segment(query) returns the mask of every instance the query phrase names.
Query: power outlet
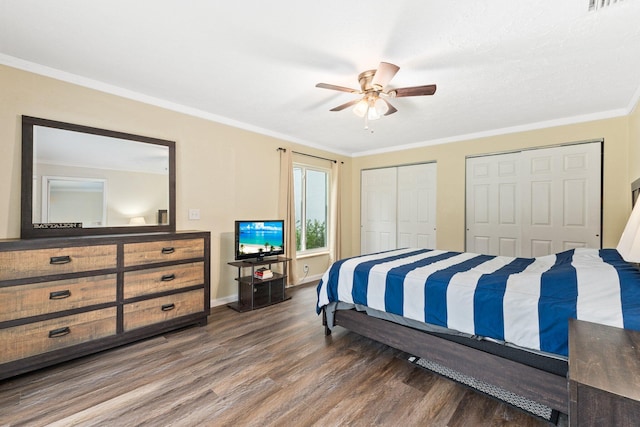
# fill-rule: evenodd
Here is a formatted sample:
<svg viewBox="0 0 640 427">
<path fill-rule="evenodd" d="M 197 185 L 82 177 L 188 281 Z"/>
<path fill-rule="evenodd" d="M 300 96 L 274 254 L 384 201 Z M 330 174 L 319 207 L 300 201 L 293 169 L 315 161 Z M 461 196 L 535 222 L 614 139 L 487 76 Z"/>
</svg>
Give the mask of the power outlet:
<svg viewBox="0 0 640 427">
<path fill-rule="evenodd" d="M 188 216 L 189 220 L 199 220 L 200 218 L 200 211 L 201 210 L 197 209 L 190 208 L 188 211 Z"/>
<path fill-rule="evenodd" d="M 308 264 L 304 264 L 303 267 L 303 269 L 304 273 L 308 273 L 309 272 L 309 268 Z"/>
</svg>

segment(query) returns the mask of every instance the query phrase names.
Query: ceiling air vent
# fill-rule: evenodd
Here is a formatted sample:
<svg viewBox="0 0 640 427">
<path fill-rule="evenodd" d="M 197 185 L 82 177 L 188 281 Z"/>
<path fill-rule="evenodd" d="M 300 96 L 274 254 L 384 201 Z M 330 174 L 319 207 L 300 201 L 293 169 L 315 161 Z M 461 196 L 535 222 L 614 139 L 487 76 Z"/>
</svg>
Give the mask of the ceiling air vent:
<svg viewBox="0 0 640 427">
<path fill-rule="evenodd" d="M 624 1 L 622 0 L 588 0 L 588 10 L 590 11 L 594 11 L 613 5 L 617 3 L 621 3 Z"/>
</svg>

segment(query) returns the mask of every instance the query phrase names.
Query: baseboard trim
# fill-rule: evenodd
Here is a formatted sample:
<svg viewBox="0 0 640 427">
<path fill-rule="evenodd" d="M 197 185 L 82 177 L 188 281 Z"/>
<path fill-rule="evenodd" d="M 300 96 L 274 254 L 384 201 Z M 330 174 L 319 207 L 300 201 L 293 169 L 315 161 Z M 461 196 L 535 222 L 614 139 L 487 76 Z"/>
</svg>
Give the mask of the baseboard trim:
<svg viewBox="0 0 640 427">
<path fill-rule="evenodd" d="M 323 276 L 323 274 L 317 274 L 319 275 L 308 276 L 301 279 L 300 280 L 297 284 L 291 286 L 295 286 L 320 280 Z"/>
<path fill-rule="evenodd" d="M 236 294 L 234 295 L 233 295 L 221 298 L 213 299 L 210 302 L 211 307 L 217 307 L 215 306 L 225 305 L 229 303 L 236 302 L 238 299 L 238 295 Z"/>
</svg>

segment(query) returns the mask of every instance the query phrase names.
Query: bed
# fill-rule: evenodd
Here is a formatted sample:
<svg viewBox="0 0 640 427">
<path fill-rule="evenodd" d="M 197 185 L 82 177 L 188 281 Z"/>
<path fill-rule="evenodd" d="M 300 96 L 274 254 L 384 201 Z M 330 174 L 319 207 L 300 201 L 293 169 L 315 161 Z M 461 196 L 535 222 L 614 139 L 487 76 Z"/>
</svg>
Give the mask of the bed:
<svg viewBox="0 0 640 427">
<path fill-rule="evenodd" d="M 337 325 L 461 373 L 495 385 L 564 413 L 568 413 L 567 370 L 568 338 L 568 319 L 573 318 L 640 331 L 640 271 L 624 260 L 615 249 L 594 249 L 580 248 L 538 258 L 518 258 L 424 249 L 407 248 L 338 260 L 325 272 L 318 286 L 317 312 L 322 314 L 327 335 Z"/>
</svg>

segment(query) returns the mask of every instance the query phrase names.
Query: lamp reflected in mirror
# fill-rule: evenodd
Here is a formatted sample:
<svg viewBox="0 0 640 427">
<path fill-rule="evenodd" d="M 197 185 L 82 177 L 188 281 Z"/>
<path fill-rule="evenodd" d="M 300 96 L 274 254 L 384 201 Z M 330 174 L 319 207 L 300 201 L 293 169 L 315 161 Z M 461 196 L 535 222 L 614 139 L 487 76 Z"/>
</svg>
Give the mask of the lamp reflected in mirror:
<svg viewBox="0 0 640 427">
<path fill-rule="evenodd" d="M 143 216 L 140 216 L 136 217 L 132 217 L 129 222 L 129 225 L 146 225 L 146 221 L 144 217 Z"/>
</svg>

